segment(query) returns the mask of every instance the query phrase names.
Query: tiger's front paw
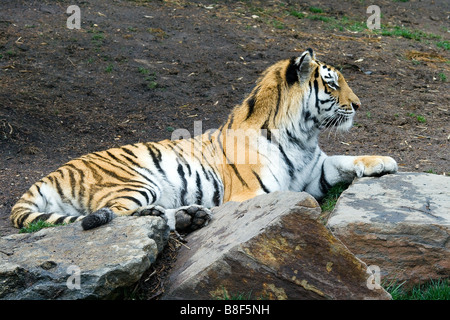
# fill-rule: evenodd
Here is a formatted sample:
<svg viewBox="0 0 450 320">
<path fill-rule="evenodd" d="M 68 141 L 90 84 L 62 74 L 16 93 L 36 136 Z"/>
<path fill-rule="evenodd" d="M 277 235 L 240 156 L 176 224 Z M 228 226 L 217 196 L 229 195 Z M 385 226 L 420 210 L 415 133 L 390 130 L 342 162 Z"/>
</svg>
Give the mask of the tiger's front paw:
<svg viewBox="0 0 450 320">
<path fill-rule="evenodd" d="M 357 177 L 370 176 L 380 176 L 385 174 L 397 172 L 398 167 L 396 162 L 393 158 L 386 156 L 361 156 L 355 158 L 354 162 L 355 172 Z"/>
</svg>

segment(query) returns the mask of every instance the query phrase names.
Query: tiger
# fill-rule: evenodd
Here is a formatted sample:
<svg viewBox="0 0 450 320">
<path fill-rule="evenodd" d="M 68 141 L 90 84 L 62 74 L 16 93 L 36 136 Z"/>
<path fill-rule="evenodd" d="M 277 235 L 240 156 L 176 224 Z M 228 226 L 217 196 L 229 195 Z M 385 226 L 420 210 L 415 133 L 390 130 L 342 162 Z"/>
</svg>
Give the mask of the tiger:
<svg viewBox="0 0 450 320">
<path fill-rule="evenodd" d="M 234 107 L 225 122 L 216 130 L 211 129 L 193 137 L 138 143 L 87 154 L 70 161 L 31 186 L 12 208 L 10 218 L 15 227 L 22 228 L 37 220 L 58 224 L 81 221 L 82 230 L 89 230 L 105 224 L 117 216 L 139 216 L 152 215 L 164 217 L 171 231 L 191 232 L 208 224 L 213 217 L 211 209 L 229 201 L 241 202 L 263 194 L 279 191 L 305 191 L 319 200 L 336 184 L 342 182 L 351 182 L 355 177 L 384 175 L 397 172 L 397 162 L 389 156 L 364 155 L 360 156 L 338 155 L 328 156 L 320 148 L 318 142 L 320 133 L 328 129 L 345 132 L 351 128 L 356 111 L 361 108 L 361 102 L 349 86 L 339 70 L 318 60 L 313 50 L 309 48 L 300 55 L 279 61 L 267 68 L 256 81 L 254 87 L 241 103 Z"/>
</svg>

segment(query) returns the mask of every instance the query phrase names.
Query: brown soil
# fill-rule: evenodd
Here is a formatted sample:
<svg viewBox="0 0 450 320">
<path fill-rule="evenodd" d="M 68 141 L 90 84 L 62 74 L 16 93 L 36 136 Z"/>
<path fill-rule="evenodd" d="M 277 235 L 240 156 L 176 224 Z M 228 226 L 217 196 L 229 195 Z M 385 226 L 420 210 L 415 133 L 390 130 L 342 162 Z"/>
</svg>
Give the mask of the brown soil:
<svg viewBox="0 0 450 320">
<path fill-rule="evenodd" d="M 66 10 L 74 1 L 51 1 L 1 0 L 0 9 L 0 235 L 18 232 L 9 225 L 8 215 L 13 204 L 32 184 L 70 159 L 86 153 L 135 142 L 170 138 L 172 129 L 185 128 L 193 133 L 194 121 L 202 121 L 202 130 L 219 127 L 235 104 L 239 103 L 251 89 L 259 73 L 278 60 L 298 55 L 309 46 L 315 50 L 318 58 L 341 69 L 347 80 L 363 104 L 355 120 L 355 127 L 347 134 L 325 133 L 321 141 L 322 149 L 330 154 L 377 154 L 390 155 L 397 159 L 401 171 L 432 171 L 440 174 L 449 172 L 448 146 L 450 135 L 448 123 L 450 101 L 449 84 L 450 71 L 448 46 L 449 14 L 449 0 L 395 2 L 385 0 L 377 1 L 382 13 L 381 24 L 390 28 L 394 26 L 423 31 L 418 40 L 397 36 L 384 36 L 365 30 L 357 30 L 342 21 L 356 21 L 363 25 L 369 16 L 365 2 L 357 0 L 349 1 L 189 1 L 97 0 L 77 1 L 81 10 L 81 29 L 68 29 Z M 297 18 L 289 11 L 304 12 L 304 18 Z M 320 8 L 322 12 L 312 13 L 311 7 Z"/>
</svg>

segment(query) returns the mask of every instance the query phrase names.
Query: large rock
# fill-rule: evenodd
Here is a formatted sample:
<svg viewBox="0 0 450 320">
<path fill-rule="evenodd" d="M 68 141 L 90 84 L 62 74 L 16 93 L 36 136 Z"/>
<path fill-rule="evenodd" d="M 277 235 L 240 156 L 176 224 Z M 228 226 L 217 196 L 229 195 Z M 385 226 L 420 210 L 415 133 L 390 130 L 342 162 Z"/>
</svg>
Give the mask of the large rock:
<svg viewBox="0 0 450 320">
<path fill-rule="evenodd" d="M 44 229 L 38 232 L 30 234 L 16 234 L 0 238 L 0 299 L 86 299 L 113 298 L 120 288 L 129 286 L 136 282 L 155 260 L 169 238 L 169 229 L 165 221 L 159 217 L 117 217 L 111 223 L 93 230 L 83 231 L 79 222 L 60 227 Z"/>
<path fill-rule="evenodd" d="M 189 249 L 184 247 L 180 251 L 171 275 L 164 299 L 211 299 L 229 297 L 240 294 L 252 298 L 285 299 L 389 299 L 390 295 L 382 289 L 371 290 L 367 284 L 369 276 L 366 272 L 366 265 L 356 257 L 318 221 L 320 210 L 315 199 L 306 193 L 276 192 L 259 196 L 242 203 L 230 202 L 214 210 L 214 217 L 210 225 L 189 235 L 188 242 Z"/>
<path fill-rule="evenodd" d="M 388 175 L 378 178 L 365 178 L 357 179 L 341 196 L 327 225 L 333 232 L 352 252 L 369 265 L 376 265 L 380 268 L 381 274 L 385 279 L 394 279 L 402 282 L 406 280 L 411 285 L 432 279 L 448 278 L 450 274 L 450 177 L 421 173 L 400 173 L 393 175 Z"/>
</svg>

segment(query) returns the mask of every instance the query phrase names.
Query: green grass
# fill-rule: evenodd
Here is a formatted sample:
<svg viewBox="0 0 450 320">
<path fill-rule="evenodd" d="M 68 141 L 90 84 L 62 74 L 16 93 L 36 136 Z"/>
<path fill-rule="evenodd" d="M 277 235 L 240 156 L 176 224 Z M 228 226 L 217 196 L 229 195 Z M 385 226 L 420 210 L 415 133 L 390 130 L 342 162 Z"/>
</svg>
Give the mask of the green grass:
<svg viewBox="0 0 450 320">
<path fill-rule="evenodd" d="M 407 114 L 409 117 L 416 118 L 416 120 L 420 123 L 425 123 L 427 122 L 426 117 L 421 115 L 417 115 L 414 113 L 409 113 Z"/>
<path fill-rule="evenodd" d="M 323 13 L 323 10 L 322 9 L 317 7 L 311 6 L 310 8 L 309 6 L 309 11 L 313 13 Z"/>
<path fill-rule="evenodd" d="M 369 30 L 365 20 L 354 20 L 346 16 L 338 17 L 327 16 L 322 9 L 315 7 L 309 7 L 308 11 L 314 14 L 308 14 L 292 9 L 286 12 L 287 14 L 300 19 L 308 19 L 318 21 L 322 21 L 325 25 L 327 27 L 331 29 L 336 29 L 340 31 L 361 32 L 373 32 L 377 34 L 381 34 L 382 36 L 401 37 L 407 39 L 418 41 L 426 40 L 435 42 L 436 46 L 443 49 L 448 50 L 450 49 L 450 42 L 447 40 L 442 40 L 442 36 L 431 33 L 429 33 L 419 30 L 415 30 L 400 26 L 396 26 L 392 27 L 382 26 L 380 30 Z"/>
<path fill-rule="evenodd" d="M 415 286 L 409 290 L 404 290 L 403 286 L 406 282 L 399 283 L 394 280 L 387 284 L 383 285 L 384 289 L 389 292 L 394 300 L 450 300 L 450 283 L 449 279 L 441 279 L 437 280 L 431 280 L 424 284 Z"/>
<path fill-rule="evenodd" d="M 450 50 L 450 41 L 446 40 L 441 41 L 437 42 L 436 46 L 442 48 L 446 50 Z"/>
<path fill-rule="evenodd" d="M 105 72 L 110 73 L 113 71 L 113 67 L 115 67 L 111 64 L 110 64 L 105 68 Z"/>
<path fill-rule="evenodd" d="M 159 85 L 156 80 L 156 73 L 154 72 L 150 74 L 148 74 L 145 78 L 145 79 L 147 83 L 147 88 L 151 89 L 155 89 L 159 87 Z M 140 71 L 141 73 L 145 74 L 147 74 L 142 72 L 144 71 Z"/>
<path fill-rule="evenodd" d="M 295 10 L 290 10 L 289 13 L 290 15 L 295 17 L 299 19 L 305 18 L 307 16 L 303 13 Z"/>
<path fill-rule="evenodd" d="M 141 67 L 138 68 L 139 73 L 146 75 L 149 74 L 149 70 L 145 68 Z"/>
<path fill-rule="evenodd" d="M 438 75 L 439 79 L 443 82 L 446 82 L 447 80 L 447 76 L 443 73 L 439 73 Z"/>
<path fill-rule="evenodd" d="M 26 227 L 21 228 L 19 231 L 19 233 L 31 233 L 36 232 L 44 228 L 54 227 L 59 226 L 66 225 L 64 224 L 54 224 L 46 222 L 46 221 L 39 220 L 31 223 Z"/>
<path fill-rule="evenodd" d="M 288 14 L 295 17 L 299 19 L 303 19 L 304 18 L 316 21 L 321 21 L 326 24 L 327 27 L 331 29 L 336 29 L 340 31 L 344 31 L 346 30 L 354 32 L 360 32 L 368 29 L 365 21 L 361 21 L 353 20 L 345 16 L 343 16 L 340 18 L 331 17 L 323 14 L 323 10 L 314 7 L 310 7 L 309 11 L 316 14 L 308 15 L 302 12 L 297 11 L 293 10 L 288 11 Z"/>
<path fill-rule="evenodd" d="M 333 210 L 336 204 L 338 199 L 343 191 L 347 189 L 350 184 L 351 183 L 349 183 L 342 182 L 337 184 L 330 189 L 325 196 L 319 203 L 323 212 L 329 212 Z"/>
<path fill-rule="evenodd" d="M 437 39 L 441 39 L 441 36 L 430 33 L 426 33 L 426 32 L 419 30 L 414 30 L 403 27 L 398 26 L 394 26 L 396 27 L 390 28 L 382 27 L 381 31 L 381 35 L 386 36 L 397 36 L 418 41 L 425 39 L 433 40 Z"/>
</svg>

